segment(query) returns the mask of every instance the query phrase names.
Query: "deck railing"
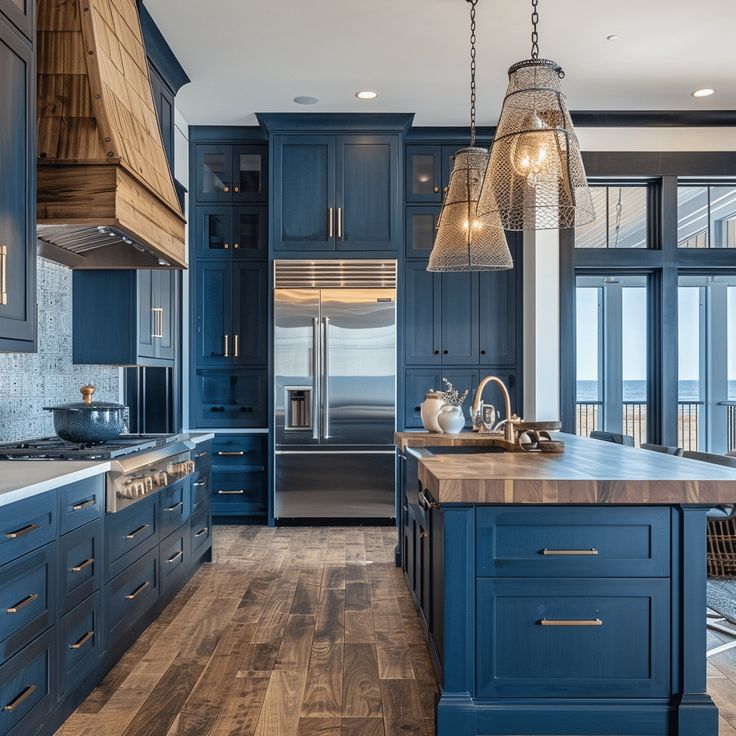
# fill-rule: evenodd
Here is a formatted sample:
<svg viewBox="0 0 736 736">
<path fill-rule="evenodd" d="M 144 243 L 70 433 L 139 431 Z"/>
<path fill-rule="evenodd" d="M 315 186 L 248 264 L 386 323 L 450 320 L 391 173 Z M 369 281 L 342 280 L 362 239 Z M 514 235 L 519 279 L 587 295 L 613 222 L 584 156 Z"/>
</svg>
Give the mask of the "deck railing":
<svg viewBox="0 0 736 736">
<path fill-rule="evenodd" d="M 698 450 L 700 433 L 701 409 L 703 402 L 693 401 L 678 401 L 678 445 L 687 450 Z M 622 408 L 623 429 L 624 433 L 633 436 L 636 446 L 647 441 L 647 402 L 625 401 Z M 576 407 L 576 433 L 587 437 L 591 431 L 602 429 L 603 405 L 602 401 L 578 401 Z M 728 450 L 736 450 L 736 401 L 728 407 Z"/>
</svg>

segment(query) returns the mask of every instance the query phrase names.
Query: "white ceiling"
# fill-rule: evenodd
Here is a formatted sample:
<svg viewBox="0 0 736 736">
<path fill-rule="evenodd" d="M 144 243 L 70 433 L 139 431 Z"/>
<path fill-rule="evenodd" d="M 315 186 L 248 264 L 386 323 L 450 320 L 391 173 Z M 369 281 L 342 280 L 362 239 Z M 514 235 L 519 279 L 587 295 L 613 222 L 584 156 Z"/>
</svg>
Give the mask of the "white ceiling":
<svg viewBox="0 0 736 736">
<path fill-rule="evenodd" d="M 469 5 L 461 0 L 144 0 L 150 12 L 193 82 L 181 89 L 176 102 L 189 124 L 255 124 L 254 112 L 416 112 L 415 125 L 467 125 Z M 540 55 L 561 63 L 567 74 L 564 86 L 572 110 L 736 109 L 735 0 L 540 0 Z M 511 63 L 529 56 L 530 3 L 523 0 L 478 0 L 478 123 L 496 123 L 506 84 L 506 70 Z M 380 98 L 370 102 L 357 100 L 353 94 L 360 89 L 377 89 Z M 319 97 L 319 104 L 304 107 L 291 101 L 297 94 Z M 716 88 L 716 95 L 694 100 L 689 93 L 700 87 Z M 610 33 L 620 36 L 615 42 L 605 40 Z"/>
</svg>

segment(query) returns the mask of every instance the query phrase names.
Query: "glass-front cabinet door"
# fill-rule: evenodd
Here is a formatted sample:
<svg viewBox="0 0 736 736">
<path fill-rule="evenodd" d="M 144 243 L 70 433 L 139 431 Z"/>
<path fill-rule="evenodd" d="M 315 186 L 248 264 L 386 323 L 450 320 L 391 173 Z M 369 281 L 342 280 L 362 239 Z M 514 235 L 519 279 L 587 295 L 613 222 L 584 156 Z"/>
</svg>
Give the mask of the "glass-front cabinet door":
<svg viewBox="0 0 736 736">
<path fill-rule="evenodd" d="M 233 185 L 233 201 L 266 201 L 268 196 L 268 189 L 267 174 L 268 170 L 267 159 L 267 147 L 260 145 L 241 145 L 232 147 Z"/>
<path fill-rule="evenodd" d="M 405 210 L 405 239 L 406 257 L 428 259 L 433 248 L 440 206 L 407 206 Z"/>
<path fill-rule="evenodd" d="M 268 193 L 267 174 L 267 146 L 258 144 L 248 145 L 197 145 L 195 160 L 196 199 L 201 202 L 215 202 L 228 203 L 266 201 Z"/>
<path fill-rule="evenodd" d="M 232 252 L 234 258 L 262 258 L 267 256 L 268 244 L 268 209 L 264 206 L 252 205 L 254 206 L 242 206 L 234 208 L 232 213 L 233 241 L 233 247 Z"/>
<path fill-rule="evenodd" d="M 406 149 L 406 170 L 405 194 L 407 203 L 440 203 L 442 199 L 442 146 L 409 145 Z"/>
<path fill-rule="evenodd" d="M 232 221 L 232 208 L 225 206 L 196 207 L 196 251 L 199 256 L 208 257 L 227 255 L 232 249 L 233 244 Z"/>
<path fill-rule="evenodd" d="M 232 168 L 231 163 L 232 147 L 228 145 L 197 145 L 196 150 L 195 162 L 196 168 L 196 200 L 202 202 L 226 202 L 232 200 Z"/>
</svg>

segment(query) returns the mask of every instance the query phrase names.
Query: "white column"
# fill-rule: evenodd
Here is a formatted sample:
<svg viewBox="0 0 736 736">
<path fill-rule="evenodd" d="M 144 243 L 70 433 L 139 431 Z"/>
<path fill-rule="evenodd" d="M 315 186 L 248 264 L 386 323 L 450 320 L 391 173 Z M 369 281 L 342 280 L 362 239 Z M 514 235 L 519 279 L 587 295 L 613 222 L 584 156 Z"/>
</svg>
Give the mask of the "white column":
<svg viewBox="0 0 736 736">
<path fill-rule="evenodd" d="M 531 421 L 560 420 L 560 337 L 559 234 L 557 230 L 525 231 L 523 243 L 523 397 L 522 417 Z"/>
</svg>

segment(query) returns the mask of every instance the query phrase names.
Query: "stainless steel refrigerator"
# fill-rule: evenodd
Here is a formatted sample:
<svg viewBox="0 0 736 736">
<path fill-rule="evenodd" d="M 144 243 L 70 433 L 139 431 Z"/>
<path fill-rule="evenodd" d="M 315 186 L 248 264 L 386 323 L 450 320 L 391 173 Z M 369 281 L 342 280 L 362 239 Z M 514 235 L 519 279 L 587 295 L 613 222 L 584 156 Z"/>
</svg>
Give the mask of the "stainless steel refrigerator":
<svg viewBox="0 0 736 736">
<path fill-rule="evenodd" d="M 396 410 L 396 290 L 397 264 L 395 260 L 277 260 L 274 264 L 275 514 L 276 519 L 390 519 L 395 517 L 395 485 L 393 436 Z"/>
</svg>

